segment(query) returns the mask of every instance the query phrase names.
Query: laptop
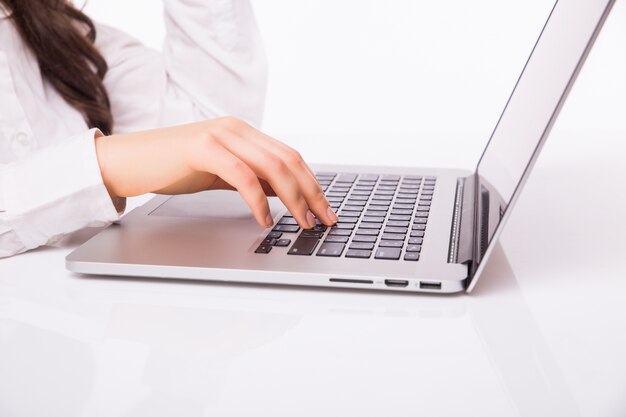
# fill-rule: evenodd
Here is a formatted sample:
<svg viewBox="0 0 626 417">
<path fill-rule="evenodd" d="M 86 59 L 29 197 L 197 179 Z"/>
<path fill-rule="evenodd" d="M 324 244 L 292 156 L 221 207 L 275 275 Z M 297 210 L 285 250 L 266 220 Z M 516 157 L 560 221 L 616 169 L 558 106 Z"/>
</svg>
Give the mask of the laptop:
<svg viewBox="0 0 626 417">
<path fill-rule="evenodd" d="M 239 194 L 231 191 L 209 191 L 189 195 L 157 196 L 98 234 L 67 256 L 65 265 L 70 271 L 85 274 L 329 287 L 436 293 L 470 292 L 475 286 L 563 104 L 615 0 L 557 0 L 474 171 L 450 169 L 332 165 L 314 165 L 318 180 L 339 217 L 339 223 L 329 228 L 321 224 L 309 230 L 302 230 L 277 198 L 270 198 L 270 207 L 276 226 L 261 231 Z"/>
</svg>

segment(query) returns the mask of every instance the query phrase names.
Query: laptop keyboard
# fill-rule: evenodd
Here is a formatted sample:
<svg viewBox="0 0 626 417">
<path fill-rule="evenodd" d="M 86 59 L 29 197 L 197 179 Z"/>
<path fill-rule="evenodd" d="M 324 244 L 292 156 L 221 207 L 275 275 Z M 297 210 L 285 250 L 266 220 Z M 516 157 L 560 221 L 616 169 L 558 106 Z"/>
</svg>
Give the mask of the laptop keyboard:
<svg viewBox="0 0 626 417">
<path fill-rule="evenodd" d="M 287 255 L 337 257 L 361 259 L 374 259 L 414 261 L 419 260 L 428 219 L 430 207 L 436 183 L 436 177 L 411 175 L 385 175 L 319 172 L 316 176 L 332 208 L 337 212 L 339 219 L 337 224 L 329 228 L 319 222 L 314 228 L 302 230 L 293 217 L 287 214 L 281 218 L 273 229 L 254 252 L 261 254 L 270 253 L 273 247 L 288 247 Z"/>
</svg>

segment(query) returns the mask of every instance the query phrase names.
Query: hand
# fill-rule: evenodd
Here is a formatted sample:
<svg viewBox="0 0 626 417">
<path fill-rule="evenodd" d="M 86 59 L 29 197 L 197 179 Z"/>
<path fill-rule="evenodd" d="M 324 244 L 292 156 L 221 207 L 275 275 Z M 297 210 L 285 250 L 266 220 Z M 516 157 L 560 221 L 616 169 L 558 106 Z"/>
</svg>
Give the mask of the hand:
<svg viewBox="0 0 626 417">
<path fill-rule="evenodd" d="M 231 117 L 224 117 L 208 121 L 135 133 L 96 137 L 96 151 L 104 183 L 112 197 L 128 197 L 152 192 L 166 194 L 182 194 L 214 189 L 236 189 L 251 209 L 257 222 L 263 227 L 271 227 L 273 222 L 266 195 L 277 195 L 288 209 L 301 227 L 310 228 L 315 225 L 314 213 L 320 221 L 329 226 L 337 222 L 337 216 L 331 208 L 312 171 L 297 151 L 255 129 L 244 122 Z"/>
</svg>

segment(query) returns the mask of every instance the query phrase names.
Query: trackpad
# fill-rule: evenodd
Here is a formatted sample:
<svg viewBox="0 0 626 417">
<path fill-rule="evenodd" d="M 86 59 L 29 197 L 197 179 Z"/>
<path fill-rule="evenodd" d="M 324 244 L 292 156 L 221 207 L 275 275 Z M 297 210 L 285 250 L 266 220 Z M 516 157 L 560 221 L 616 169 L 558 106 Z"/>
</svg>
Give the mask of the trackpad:
<svg viewBox="0 0 626 417">
<path fill-rule="evenodd" d="M 177 195 L 170 198 L 149 214 L 153 216 L 182 217 L 210 218 L 217 219 L 242 220 L 254 219 L 249 207 L 237 192 L 224 190 L 217 190 L 213 191 L 206 191 L 193 194 Z M 272 214 L 275 218 L 285 208 L 278 198 L 274 197 L 268 197 Z"/>
</svg>

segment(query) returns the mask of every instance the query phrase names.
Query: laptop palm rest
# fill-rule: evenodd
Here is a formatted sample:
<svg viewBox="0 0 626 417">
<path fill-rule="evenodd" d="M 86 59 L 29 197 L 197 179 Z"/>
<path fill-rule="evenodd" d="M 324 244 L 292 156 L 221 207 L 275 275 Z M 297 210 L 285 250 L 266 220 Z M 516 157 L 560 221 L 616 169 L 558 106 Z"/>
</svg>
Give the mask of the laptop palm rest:
<svg viewBox="0 0 626 417">
<path fill-rule="evenodd" d="M 237 192 L 224 190 L 210 191 L 186 195 L 177 195 L 170 198 L 150 213 L 151 216 L 197 218 L 227 220 L 238 220 L 255 222 L 254 218 L 249 207 Z M 281 213 L 285 208 L 277 197 L 270 197 L 269 199 L 271 212 L 274 217 Z"/>
</svg>

